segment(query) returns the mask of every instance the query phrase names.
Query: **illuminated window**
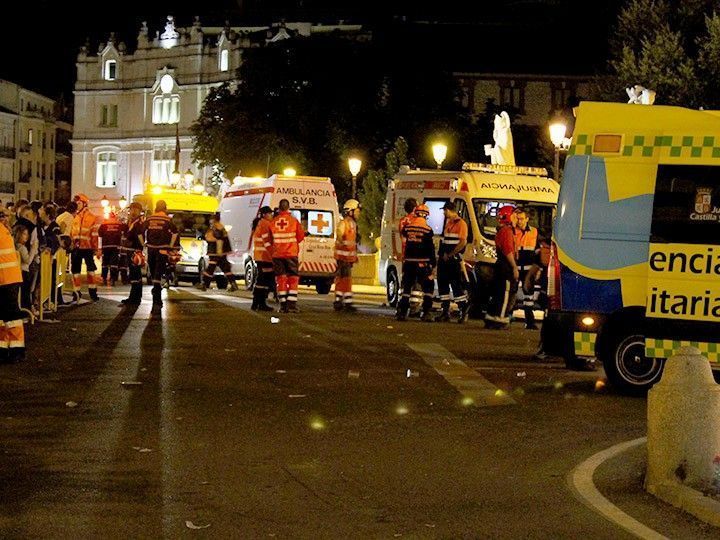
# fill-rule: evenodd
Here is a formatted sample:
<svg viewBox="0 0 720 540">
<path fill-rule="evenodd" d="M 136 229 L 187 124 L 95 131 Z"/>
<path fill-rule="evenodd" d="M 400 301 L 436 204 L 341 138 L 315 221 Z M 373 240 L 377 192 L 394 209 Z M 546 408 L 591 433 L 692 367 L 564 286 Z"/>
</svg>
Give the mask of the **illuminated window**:
<svg viewBox="0 0 720 540">
<path fill-rule="evenodd" d="M 114 152 L 100 152 L 97 158 L 96 181 L 96 187 L 115 187 L 117 183 L 117 154 Z"/>
<path fill-rule="evenodd" d="M 220 70 L 223 71 L 228 71 L 229 67 L 229 52 L 227 49 L 223 49 L 220 54 Z"/>
<path fill-rule="evenodd" d="M 106 60 L 104 68 L 104 80 L 116 80 L 116 72 L 117 64 L 116 60 Z"/>
<path fill-rule="evenodd" d="M 153 98 L 152 118 L 153 124 L 174 124 L 179 122 L 180 114 L 180 94 L 172 93 L 175 88 L 175 82 L 171 75 L 165 73 L 160 81 L 160 90 L 163 94 L 157 95 Z"/>
<path fill-rule="evenodd" d="M 167 147 L 160 147 L 155 149 L 153 157 L 151 176 L 151 181 L 153 184 L 166 185 L 170 183 L 172 173 L 175 169 L 175 161 L 174 150 Z"/>
<path fill-rule="evenodd" d="M 32 145 L 33 143 L 33 129 L 31 128 L 29 129 L 28 130 L 28 138 L 27 140 L 29 145 Z"/>
</svg>

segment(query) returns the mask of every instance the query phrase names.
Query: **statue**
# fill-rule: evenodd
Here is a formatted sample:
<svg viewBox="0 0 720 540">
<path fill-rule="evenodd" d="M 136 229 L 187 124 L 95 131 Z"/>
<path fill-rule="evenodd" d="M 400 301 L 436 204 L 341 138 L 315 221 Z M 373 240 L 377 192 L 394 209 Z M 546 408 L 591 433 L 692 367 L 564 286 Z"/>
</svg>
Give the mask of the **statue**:
<svg viewBox="0 0 720 540">
<path fill-rule="evenodd" d="M 628 104 L 638 104 L 651 105 L 654 103 L 656 95 L 655 91 L 645 88 L 640 85 L 635 85 L 635 86 L 626 88 L 626 92 L 629 98 Z"/>
<path fill-rule="evenodd" d="M 165 25 L 165 32 L 161 33 L 160 39 L 176 39 L 179 37 L 179 33 L 175 30 L 174 17 L 171 15 L 167 15 L 167 22 Z"/>
<path fill-rule="evenodd" d="M 515 165 L 514 150 L 509 116 L 507 112 L 503 111 L 499 115 L 495 115 L 493 136 L 495 143 L 494 147 L 489 144 L 485 145 L 485 154 L 491 158 L 491 164 L 508 165 Z"/>
</svg>

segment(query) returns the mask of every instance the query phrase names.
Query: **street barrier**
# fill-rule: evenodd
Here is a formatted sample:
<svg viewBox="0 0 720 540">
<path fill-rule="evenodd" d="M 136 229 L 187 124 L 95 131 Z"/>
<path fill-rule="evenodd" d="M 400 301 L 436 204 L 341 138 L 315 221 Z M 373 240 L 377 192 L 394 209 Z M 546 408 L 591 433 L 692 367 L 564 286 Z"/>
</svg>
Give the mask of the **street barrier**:
<svg viewBox="0 0 720 540">
<path fill-rule="evenodd" d="M 68 272 L 67 273 L 68 259 L 69 259 L 67 251 L 61 248 L 55 253 L 56 263 L 56 270 L 55 268 L 56 275 L 55 286 L 53 292 L 53 309 L 57 312 L 60 297 L 65 286 L 65 282 Z"/>
<path fill-rule="evenodd" d="M 40 267 L 39 271 L 40 275 L 39 296 L 39 320 L 44 321 L 46 312 L 50 312 L 54 311 L 52 297 L 53 297 L 52 290 L 53 264 L 53 255 L 47 251 L 43 251 L 40 256 Z M 47 302 L 47 308 L 45 307 Z"/>
</svg>

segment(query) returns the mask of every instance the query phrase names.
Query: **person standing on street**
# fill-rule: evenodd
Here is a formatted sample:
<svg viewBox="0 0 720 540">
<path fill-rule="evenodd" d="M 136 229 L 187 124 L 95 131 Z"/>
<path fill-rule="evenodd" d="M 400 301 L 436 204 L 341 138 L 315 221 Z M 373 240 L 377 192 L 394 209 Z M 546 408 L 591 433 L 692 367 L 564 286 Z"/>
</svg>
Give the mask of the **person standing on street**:
<svg viewBox="0 0 720 540">
<path fill-rule="evenodd" d="M 270 226 L 273 216 L 273 209 L 267 205 L 259 209 L 259 215 L 253 231 L 253 255 L 257 271 L 256 282 L 253 289 L 253 301 L 251 309 L 258 311 L 273 311 L 273 308 L 267 305 L 267 298 L 270 291 L 273 287 L 274 278 L 272 257 L 269 251 L 270 247 Z"/>
<path fill-rule="evenodd" d="M 207 252 L 209 259 L 208 265 L 203 272 L 201 288 L 204 291 L 208 289 L 212 281 L 217 266 L 223 271 L 228 283 L 231 291 L 237 291 L 238 287 L 227 256 L 232 250 L 228 233 L 220 219 L 220 213 L 217 211 L 212 225 L 205 234 L 205 239 L 207 243 Z"/>
<path fill-rule="evenodd" d="M 352 279 L 352 268 L 357 259 L 357 222 L 361 209 L 360 203 L 354 199 L 348 199 L 343 208 L 344 217 L 340 222 L 337 228 L 334 256 L 337 262 L 337 274 L 335 280 L 335 301 L 333 306 L 336 311 L 344 310 L 350 312 L 357 311 L 353 304 Z"/>
<path fill-rule="evenodd" d="M 402 293 L 396 313 L 396 318 L 401 321 L 406 320 L 410 304 L 410 295 L 415 284 L 419 285 L 423 292 L 422 313 L 422 320 L 426 322 L 433 322 L 433 317 L 431 311 L 434 286 L 436 259 L 432 229 L 428 224 L 429 209 L 424 203 L 415 208 L 413 218 L 409 220 L 403 229 L 403 234 L 406 239 L 405 254 L 402 267 Z"/>
<path fill-rule="evenodd" d="M 297 306 L 299 279 L 299 265 L 298 261 L 299 249 L 299 243 L 305 238 L 305 233 L 300 223 L 291 213 L 289 209 L 290 205 L 288 199 L 282 199 L 279 204 L 279 214 L 273 218 L 270 224 L 270 245 L 277 288 L 277 293 L 280 304 L 280 311 L 294 313 L 300 312 Z"/>
<path fill-rule="evenodd" d="M 123 235 L 127 229 L 126 225 L 120 222 L 112 211 L 107 220 L 100 225 L 98 234 L 101 242 L 101 251 L 99 254 L 102 258 L 101 276 L 103 285 L 108 285 L 108 272 L 109 274 L 109 285 L 114 287 L 118 278 L 119 268 L 119 254 Z"/>
<path fill-rule="evenodd" d="M 411 197 L 405 200 L 403 207 L 406 213 L 406 215 L 400 219 L 398 229 L 401 241 L 401 250 L 400 263 L 402 264 L 405 256 L 406 238 L 403 232 L 404 227 L 414 218 L 414 211 L 418 204 L 416 199 Z M 411 292 L 409 315 L 411 317 L 419 316 L 419 308 L 422 301 L 422 290 L 418 288 L 414 288 Z"/>
<path fill-rule="evenodd" d="M 23 314 L 18 304 L 19 290 L 23 279 L 18 254 L 15 248 L 13 236 L 4 223 L 0 223 L 0 363 L 12 363 L 24 360 L 25 354 L 25 342 L 24 337 Z"/>
<path fill-rule="evenodd" d="M 122 249 L 125 253 L 129 268 L 130 293 L 128 298 L 121 300 L 121 305 L 140 305 L 142 297 L 142 271 L 145 266 L 145 257 L 143 253 L 144 243 L 144 224 L 142 218 L 142 208 L 141 204 L 137 202 L 132 202 L 128 208 L 128 223 L 122 243 Z"/>
<path fill-rule="evenodd" d="M 173 223 L 167 213 L 167 203 L 163 200 L 158 200 L 153 214 L 146 219 L 144 224 L 145 242 L 148 252 L 148 263 L 153 285 L 152 290 L 153 310 L 159 310 L 163 305 L 161 297 L 161 286 L 162 278 L 168 264 L 168 257 L 167 252 L 175 247 L 178 236 L 177 228 Z"/>
<path fill-rule="evenodd" d="M 85 194 L 77 194 L 74 199 L 78 209 L 73 221 L 71 232 L 71 238 L 73 250 L 71 257 L 71 270 L 73 278 L 73 301 L 77 302 L 81 297 L 81 272 L 83 260 L 85 262 L 88 291 L 90 298 L 94 301 L 98 301 L 97 288 L 95 277 L 96 267 L 94 256 L 98 248 L 98 218 L 88 209 L 89 199 Z"/>
<path fill-rule="evenodd" d="M 502 227 L 496 232 L 495 241 L 497 251 L 492 290 L 491 300 L 485 320 L 485 324 L 487 328 L 497 329 L 509 326 L 510 321 L 509 314 L 511 313 L 518 285 L 519 271 L 517 264 L 514 226 L 516 222 L 516 215 L 513 206 L 507 205 L 500 208 L 497 213 L 498 224 Z"/>
<path fill-rule="evenodd" d="M 438 320 L 445 322 L 450 320 L 450 289 L 452 288 L 453 297 L 459 309 L 458 322 L 462 324 L 467 320 L 468 304 L 467 292 L 464 280 L 462 255 L 467 244 L 468 230 L 467 224 L 458 214 L 454 202 L 448 200 L 443 207 L 445 222 L 443 233 L 439 248 L 437 274 L 438 290 L 441 302 L 442 312 Z"/>
<path fill-rule="evenodd" d="M 517 262 L 519 270 L 519 295 L 522 301 L 525 317 L 525 329 L 537 329 L 534 316 L 533 308 L 536 302 L 535 289 L 534 291 L 535 280 L 531 281 L 532 286 L 529 288 L 526 287 L 527 276 L 539 254 L 539 249 L 538 230 L 529 224 L 529 217 L 527 211 L 519 207 L 515 212 L 517 223 L 515 230 L 515 239 L 517 251 Z"/>
</svg>

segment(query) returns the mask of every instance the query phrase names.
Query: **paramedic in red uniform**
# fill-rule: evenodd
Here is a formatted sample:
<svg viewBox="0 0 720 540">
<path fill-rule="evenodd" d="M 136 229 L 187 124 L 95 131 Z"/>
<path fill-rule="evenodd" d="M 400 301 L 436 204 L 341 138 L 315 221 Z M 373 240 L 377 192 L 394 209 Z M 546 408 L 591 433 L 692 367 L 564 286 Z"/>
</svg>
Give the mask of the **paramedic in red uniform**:
<svg viewBox="0 0 720 540">
<path fill-rule="evenodd" d="M 462 267 L 463 261 L 461 257 L 467 243 L 468 227 L 466 223 L 458 214 L 454 202 L 448 200 L 443 207 L 445 218 L 445 224 L 439 248 L 437 274 L 438 292 L 440 297 L 442 312 L 438 321 L 450 321 L 450 289 L 452 288 L 453 297 L 459 309 L 458 322 L 463 324 L 466 320 L 468 304 L 467 293 L 464 282 Z"/>
<path fill-rule="evenodd" d="M 118 278 L 119 260 L 119 255 L 122 237 L 128 227 L 119 221 L 115 213 L 111 212 L 107 220 L 100 225 L 98 235 L 101 241 L 101 253 L 99 254 L 102 258 L 101 274 L 103 285 L 108 285 L 108 272 L 110 279 L 109 286 L 114 286 Z"/>
<path fill-rule="evenodd" d="M 274 272 L 276 277 L 277 293 L 280 304 L 280 311 L 295 313 L 299 312 L 297 305 L 299 279 L 298 266 L 299 244 L 304 238 L 305 234 L 299 221 L 289 212 L 289 203 L 288 199 L 282 199 L 279 204 L 279 214 L 272 219 L 269 227 L 270 235 L 267 247 L 271 250 Z"/>
<path fill-rule="evenodd" d="M 14 240 L 10 230 L 5 223 L 0 222 L 0 363 L 12 363 L 24 360 L 25 354 L 25 346 L 23 320 L 24 315 L 20 309 L 18 300 L 20 287 L 23 281 L 19 256 L 15 248 Z"/>
<path fill-rule="evenodd" d="M 497 251 L 490 305 L 485 319 L 486 327 L 495 329 L 508 326 L 510 322 L 509 316 L 511 312 L 518 285 L 519 271 L 516 260 L 516 248 L 514 227 L 516 215 L 512 206 L 506 205 L 499 209 L 497 213 L 498 224 L 502 227 L 496 233 L 495 242 Z"/>
<path fill-rule="evenodd" d="M 396 318 L 401 321 L 407 318 L 410 301 L 410 292 L 417 283 L 423 291 L 422 320 L 426 322 L 433 322 L 433 317 L 431 313 L 434 287 L 434 275 L 436 263 L 435 249 L 432 238 L 433 232 L 426 219 L 429 215 L 429 209 L 424 203 L 415 208 L 413 218 L 403 227 L 403 233 L 407 241 L 402 269 L 402 293 L 397 309 Z"/>
<path fill-rule="evenodd" d="M 337 274 L 335 280 L 335 301 L 333 306 L 336 311 L 357 311 L 353 304 L 352 279 L 352 266 L 358 260 L 357 253 L 357 222 L 361 209 L 360 203 L 354 199 L 348 199 L 343 208 L 344 217 L 339 223 L 337 229 L 334 256 L 337 262 Z"/>
<path fill-rule="evenodd" d="M 273 218 L 273 211 L 271 207 L 267 206 L 263 206 L 259 211 L 253 231 L 253 255 L 257 271 L 256 282 L 253 289 L 253 301 L 251 307 L 252 310 L 261 311 L 271 311 L 274 309 L 267 305 L 267 298 L 270 291 L 273 287 L 274 276 L 273 271 L 273 263 L 271 255 L 269 251 L 270 243 L 270 224 Z"/>
</svg>

